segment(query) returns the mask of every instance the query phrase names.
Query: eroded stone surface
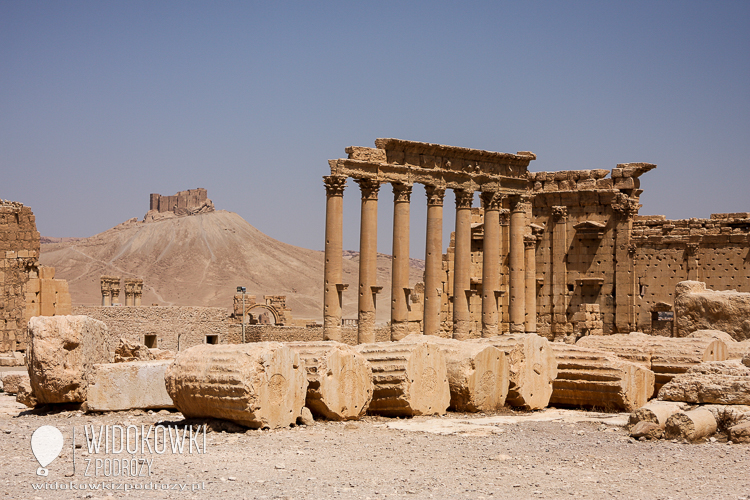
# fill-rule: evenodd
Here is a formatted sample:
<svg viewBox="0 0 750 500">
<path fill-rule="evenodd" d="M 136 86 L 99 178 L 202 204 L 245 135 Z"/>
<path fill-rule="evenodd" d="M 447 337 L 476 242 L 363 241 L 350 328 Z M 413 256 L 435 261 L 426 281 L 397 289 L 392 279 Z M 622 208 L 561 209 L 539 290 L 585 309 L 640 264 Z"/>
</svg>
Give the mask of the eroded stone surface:
<svg viewBox="0 0 750 500">
<path fill-rule="evenodd" d="M 171 360 L 152 360 L 121 363 L 95 364 L 93 370 L 87 392 L 87 407 L 89 411 L 119 411 L 131 409 L 151 409 L 174 408 L 172 400 L 166 390 L 165 381 L 166 368 L 172 364 Z"/>
<path fill-rule="evenodd" d="M 85 316 L 54 316 L 52 317 L 33 317 L 29 323 L 30 340 L 29 371 L 32 390 L 40 403 L 54 403 L 85 402 L 87 395 L 87 389 L 94 363 L 110 363 L 113 358 L 113 353 L 107 343 L 107 328 L 104 323 Z"/>
<path fill-rule="evenodd" d="M 681 402 L 671 402 L 652 400 L 631 414 L 629 421 L 629 425 L 634 425 L 640 422 L 648 422 L 655 423 L 663 428 L 670 416 L 685 409 L 687 405 Z"/>
<path fill-rule="evenodd" d="M 547 406 L 553 390 L 553 382 L 557 376 L 557 361 L 548 340 L 535 334 L 518 334 L 468 340 L 472 342 L 489 344 L 504 352 L 509 366 L 509 389 L 506 401 L 508 405 L 530 409 L 540 409 Z"/>
<path fill-rule="evenodd" d="M 307 379 L 298 355 L 291 348 L 273 341 L 240 345 L 199 345 L 180 352 L 172 365 L 168 367 L 165 377 L 167 390 L 175 405 L 186 417 L 208 417 L 226 419 L 250 428 L 279 428 L 295 423 L 305 403 Z"/>
<path fill-rule="evenodd" d="M 504 352 L 491 345 L 465 342 L 428 335 L 411 334 L 400 341 L 403 342 L 415 343 L 426 342 L 436 345 L 442 352 L 446 359 L 451 397 L 449 408 L 454 411 L 470 412 L 495 411 L 505 405 L 509 384 L 509 365 Z"/>
<path fill-rule="evenodd" d="M 443 414 L 447 411 L 450 401 L 450 391 L 445 357 L 437 346 L 427 343 L 411 344 L 399 342 L 382 342 L 357 345 L 357 350 L 366 357 L 371 366 L 373 375 L 374 391 L 369 413 L 392 417 Z"/>
<path fill-rule="evenodd" d="M 328 342 L 291 342 L 286 345 L 298 354 L 305 369 L 308 382 L 305 406 L 314 414 L 330 420 L 354 420 L 362 417 L 369 406 L 373 394 L 372 371 L 366 358 L 350 346 L 329 340 Z"/>
<path fill-rule="evenodd" d="M 661 439 L 664 434 L 664 428 L 657 423 L 644 421 L 640 421 L 631 428 L 630 435 L 637 439 L 644 437 L 648 439 Z"/>
<path fill-rule="evenodd" d="M 705 282 L 680 282 L 676 287 L 674 303 L 676 314 L 676 327 L 678 337 L 694 331 L 707 329 L 718 330 L 728 333 L 737 341 L 750 340 L 750 293 L 746 293 L 729 290 L 715 291 L 707 288 Z"/>
<path fill-rule="evenodd" d="M 652 395 L 654 390 L 654 373 L 641 365 L 620 359 L 615 354 L 559 343 L 552 343 L 551 345 L 557 359 L 558 373 L 553 383 L 553 390 L 550 403 L 554 404 L 595 407 L 609 407 L 627 411 L 632 411 L 644 405 Z"/>
<path fill-rule="evenodd" d="M 686 373 L 675 376 L 671 381 L 663 386 L 659 392 L 658 397 L 662 400 L 696 403 L 735 404 L 745 405 L 750 404 L 750 368 L 735 359 L 727 361 L 707 362 L 691 367 Z"/>
<path fill-rule="evenodd" d="M 669 439 L 683 439 L 694 442 L 711 435 L 717 431 L 717 422 L 713 415 L 710 411 L 703 409 L 697 409 L 686 412 L 678 412 L 669 417 L 665 426 L 665 436 Z"/>
<path fill-rule="evenodd" d="M 29 380 L 29 376 L 28 372 L 24 371 L 10 371 L 8 372 L 2 372 L 2 377 L 3 391 L 9 394 L 17 394 L 19 386 L 26 380 Z"/>
</svg>

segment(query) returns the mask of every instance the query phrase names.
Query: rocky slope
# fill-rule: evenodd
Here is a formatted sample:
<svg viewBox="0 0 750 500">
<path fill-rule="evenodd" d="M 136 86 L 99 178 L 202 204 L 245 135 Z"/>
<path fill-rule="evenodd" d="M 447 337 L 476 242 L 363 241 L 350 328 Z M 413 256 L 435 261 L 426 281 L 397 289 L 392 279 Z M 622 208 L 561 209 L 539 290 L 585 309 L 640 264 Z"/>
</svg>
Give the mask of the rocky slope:
<svg viewBox="0 0 750 500">
<path fill-rule="evenodd" d="M 259 231 L 237 214 L 225 211 L 216 211 L 210 213 L 145 222 L 132 219 L 109 230 L 88 238 L 42 238 L 40 263 L 56 267 L 56 277 L 68 280 L 74 305 L 97 305 L 101 303 L 99 278 L 102 274 L 145 279 L 142 304 L 211 306 L 231 308 L 236 286 L 243 286 L 262 303 L 263 295 L 285 295 L 294 318 L 307 318 L 322 321 L 323 252 L 292 246 L 273 239 Z M 344 280 L 351 285 L 344 296 L 344 318 L 356 318 L 358 255 L 354 252 L 344 252 Z M 378 322 L 387 322 L 390 315 L 390 256 L 380 254 L 378 258 L 378 281 L 384 288 L 379 298 Z M 411 277 L 412 285 L 422 279 L 422 261 L 413 261 Z M 119 301 L 124 304 L 124 290 Z"/>
</svg>

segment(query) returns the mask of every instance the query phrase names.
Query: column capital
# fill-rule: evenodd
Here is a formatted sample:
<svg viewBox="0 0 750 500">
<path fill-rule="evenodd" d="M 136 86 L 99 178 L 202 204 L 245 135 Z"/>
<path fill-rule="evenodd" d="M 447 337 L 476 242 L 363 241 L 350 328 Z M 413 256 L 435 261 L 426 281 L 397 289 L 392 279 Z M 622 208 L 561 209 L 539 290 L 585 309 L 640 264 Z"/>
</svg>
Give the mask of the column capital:
<svg viewBox="0 0 750 500">
<path fill-rule="evenodd" d="M 499 211 L 500 223 L 502 225 L 508 225 L 509 223 L 510 210 L 506 209 L 500 209 Z"/>
<path fill-rule="evenodd" d="M 553 206 L 551 209 L 551 215 L 555 222 L 558 222 L 566 220 L 568 215 L 568 211 L 566 206 Z"/>
<path fill-rule="evenodd" d="M 429 185 L 425 185 L 425 189 L 428 200 L 428 205 L 437 206 L 442 206 L 444 201 L 445 192 L 445 188 L 436 186 Z"/>
<path fill-rule="evenodd" d="M 456 209 L 460 209 L 471 208 L 473 200 L 474 193 L 472 191 L 461 189 L 454 189 Z"/>
<path fill-rule="evenodd" d="M 362 200 L 377 200 L 380 187 L 380 182 L 374 179 L 354 179 L 359 184 L 361 192 Z"/>
<path fill-rule="evenodd" d="M 535 246 L 538 240 L 537 236 L 531 235 L 525 235 L 523 239 L 524 247 L 527 248 L 531 248 Z"/>
<path fill-rule="evenodd" d="M 485 211 L 490 210 L 500 210 L 502 205 L 503 196 L 499 192 L 495 191 L 483 191 L 480 195 L 481 202 L 483 207 Z"/>
<path fill-rule="evenodd" d="M 631 198 L 624 194 L 619 193 L 612 204 L 612 208 L 621 219 L 632 219 L 638 212 L 641 207 L 637 198 Z"/>
<path fill-rule="evenodd" d="M 394 203 L 401 202 L 410 202 L 410 196 L 412 192 L 412 184 L 397 183 L 393 183 L 392 186 L 394 197 Z"/>
<path fill-rule="evenodd" d="M 699 247 L 699 243 L 693 242 L 691 242 L 686 244 L 685 253 L 686 256 L 695 256 L 697 253 Z"/>
<path fill-rule="evenodd" d="M 527 210 L 527 205 L 529 205 L 533 199 L 533 196 L 525 194 L 518 195 L 513 195 L 508 197 L 510 205 L 511 212 L 519 212 Z"/>
<path fill-rule="evenodd" d="M 346 186 L 346 182 L 347 178 L 342 176 L 324 176 L 323 179 L 325 185 L 327 196 L 343 196 L 343 192 Z"/>
</svg>

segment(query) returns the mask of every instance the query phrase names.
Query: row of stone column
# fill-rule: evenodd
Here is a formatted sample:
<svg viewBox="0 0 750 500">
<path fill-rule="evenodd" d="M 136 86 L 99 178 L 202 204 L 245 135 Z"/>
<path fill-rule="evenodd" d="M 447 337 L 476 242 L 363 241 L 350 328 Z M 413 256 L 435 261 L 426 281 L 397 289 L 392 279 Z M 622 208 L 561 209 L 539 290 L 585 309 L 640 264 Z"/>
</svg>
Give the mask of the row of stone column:
<svg viewBox="0 0 750 500">
<path fill-rule="evenodd" d="M 509 315 L 511 332 L 536 331 L 536 297 L 535 238 L 525 238 L 527 196 L 515 196 L 510 199 L 510 249 L 509 258 L 510 276 Z M 343 193 L 347 177 L 327 176 L 324 180 L 327 194 L 326 219 L 324 296 L 324 332 L 326 340 L 341 340 L 342 294 L 348 285 L 342 283 L 343 275 Z M 368 179 L 358 179 L 361 194 L 360 251 L 358 298 L 358 343 L 375 342 L 376 296 L 382 288 L 376 285 L 377 233 L 377 205 L 380 182 Z M 393 259 L 391 298 L 391 339 L 398 340 L 408 335 L 410 200 L 412 185 L 394 183 Z M 440 328 L 442 281 L 442 241 L 444 188 L 426 185 L 427 208 L 423 334 L 438 335 Z M 453 281 L 453 337 L 464 340 L 470 336 L 471 320 L 468 297 L 471 287 L 471 209 L 474 192 L 455 188 L 456 209 L 455 254 Z M 484 211 L 484 238 L 482 291 L 482 337 L 498 335 L 498 298 L 500 294 L 500 217 L 503 193 L 486 191 L 480 194 Z"/>
<path fill-rule="evenodd" d="M 120 277 L 116 276 L 101 276 L 100 280 L 101 286 L 102 302 L 102 306 L 108 306 L 119 305 L 119 297 L 121 289 L 120 282 Z M 125 306 L 140 306 L 142 297 L 143 279 L 124 279 L 125 291 Z"/>
</svg>

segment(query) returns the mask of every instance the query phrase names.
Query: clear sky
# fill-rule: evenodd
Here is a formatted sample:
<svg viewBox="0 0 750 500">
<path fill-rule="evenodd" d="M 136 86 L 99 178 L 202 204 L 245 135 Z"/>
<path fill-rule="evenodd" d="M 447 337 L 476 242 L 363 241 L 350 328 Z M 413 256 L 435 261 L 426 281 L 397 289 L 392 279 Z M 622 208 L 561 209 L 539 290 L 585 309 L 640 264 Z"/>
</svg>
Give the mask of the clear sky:
<svg viewBox="0 0 750 500">
<path fill-rule="evenodd" d="M 204 186 L 217 208 L 234 211 L 271 237 L 306 248 L 323 249 L 327 160 L 344 156 L 345 146 L 373 146 L 374 138 L 389 137 L 508 152 L 528 150 L 538 154 L 531 171 L 612 168 L 618 163 L 645 161 L 659 166 L 642 177 L 642 214 L 663 214 L 670 218 L 708 217 L 710 213 L 750 211 L 750 1 L 610 1 L 364 2 L 12 1 L 0 0 L 0 198 L 23 202 L 35 212 L 39 231 L 46 236 L 90 236 L 147 211 L 149 192 L 168 194 Z M 345 194 L 345 248 L 358 249 L 359 193 L 351 179 Z M 424 257 L 425 192 L 416 186 L 412 198 L 412 257 Z M 379 252 L 390 253 L 392 194 L 381 189 Z M 452 196 L 446 198 L 446 239 L 453 223 Z"/>
</svg>

